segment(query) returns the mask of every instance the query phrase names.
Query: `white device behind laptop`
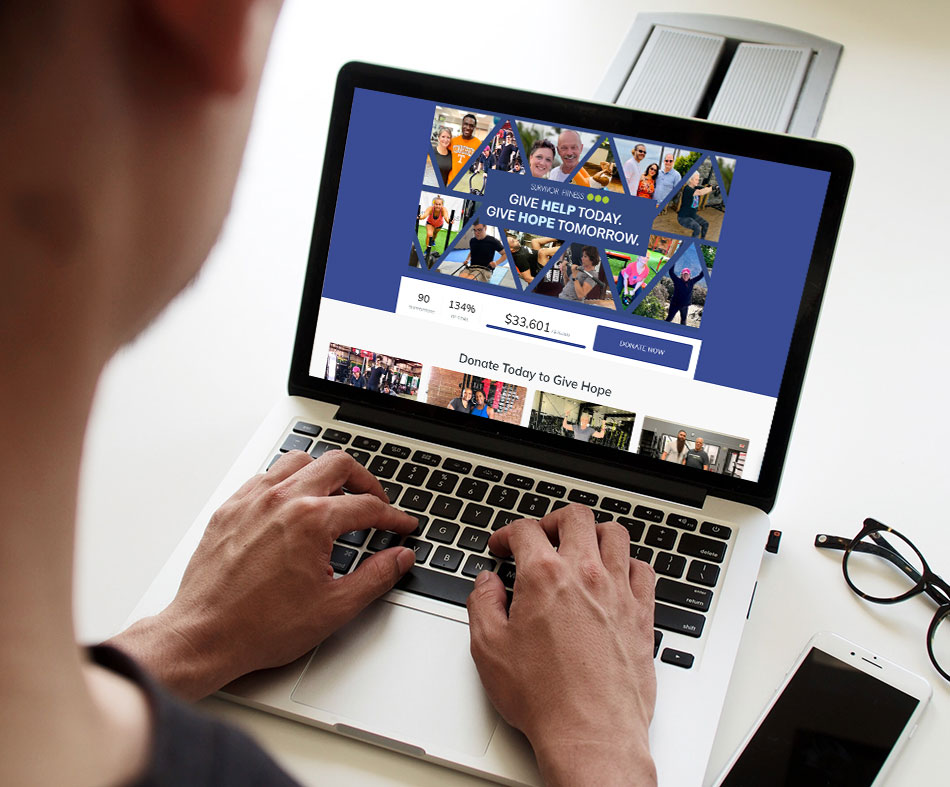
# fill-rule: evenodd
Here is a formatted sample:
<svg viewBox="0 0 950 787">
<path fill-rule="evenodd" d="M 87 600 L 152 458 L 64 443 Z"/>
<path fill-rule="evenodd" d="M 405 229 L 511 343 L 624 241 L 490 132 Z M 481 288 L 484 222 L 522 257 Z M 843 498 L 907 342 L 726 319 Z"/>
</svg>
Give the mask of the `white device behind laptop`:
<svg viewBox="0 0 950 787">
<path fill-rule="evenodd" d="M 461 539 L 508 517 L 543 513 L 570 500 L 588 501 L 602 518 L 616 518 L 631 531 L 631 554 L 652 562 L 658 574 L 658 703 L 650 739 L 662 784 L 698 784 L 702 780 L 759 565 L 777 485 L 852 165 L 846 152 L 831 146 L 351 63 L 340 74 L 287 398 L 277 403 L 131 616 L 154 614 L 170 601 L 211 514 L 240 484 L 295 444 L 315 454 L 342 447 L 380 476 L 394 503 L 427 519 L 423 530 L 447 522 L 453 541 L 435 540 L 404 584 L 310 655 L 282 669 L 246 676 L 222 690 L 230 699 L 426 759 L 514 784 L 540 783 L 530 747 L 490 708 L 469 655 L 463 592 L 471 560 L 492 559 Z M 660 202 L 638 195 L 619 173 L 637 144 L 661 159 L 669 150 L 688 163 L 681 182 Z M 514 158 L 528 168 L 530 136 L 554 136 L 574 128 L 584 148 L 570 179 L 559 183 L 517 171 Z M 688 268 L 708 285 L 700 319 L 687 303 L 682 325 L 647 313 L 647 295 Z M 504 165 L 472 169 L 467 160 L 446 179 L 430 156 L 439 127 L 455 129 L 475 161 L 486 145 L 497 163 L 510 135 L 517 150 Z M 458 277 L 476 216 L 498 228 L 500 259 L 484 282 Z M 511 237 L 538 238 L 542 232 L 563 241 L 558 253 L 529 283 L 522 279 Z M 444 198 L 438 239 L 455 198 L 462 204 L 441 245 L 428 246 L 420 194 Z M 682 204 L 693 172 L 717 188 L 696 196 L 698 214 L 711 220 L 706 238 L 693 239 Z M 590 302 L 556 296 L 579 269 L 601 280 Z M 457 517 L 434 513 L 445 475 L 463 497 Z M 357 538 L 339 545 L 340 570 L 349 570 L 374 542 Z M 399 120 L 386 142 L 388 156 L 371 147 L 375 118 L 385 115 Z M 683 429 L 695 468 L 659 460 L 675 446 Z M 781 182 L 786 207 L 762 214 L 763 187 Z M 468 388 L 484 394 L 485 405 L 457 413 L 447 406 Z M 378 359 L 383 370 L 372 389 L 346 382 L 370 375 Z M 581 174 L 614 173 L 602 190 Z M 437 597 L 451 570 L 452 601 Z M 475 118 L 477 133 L 465 138 L 465 115 Z M 457 555 L 466 562 L 453 568 L 435 561 Z M 650 280 L 642 287 L 625 287 L 638 273 Z M 666 315 L 674 316 L 675 282 Z"/>
</svg>

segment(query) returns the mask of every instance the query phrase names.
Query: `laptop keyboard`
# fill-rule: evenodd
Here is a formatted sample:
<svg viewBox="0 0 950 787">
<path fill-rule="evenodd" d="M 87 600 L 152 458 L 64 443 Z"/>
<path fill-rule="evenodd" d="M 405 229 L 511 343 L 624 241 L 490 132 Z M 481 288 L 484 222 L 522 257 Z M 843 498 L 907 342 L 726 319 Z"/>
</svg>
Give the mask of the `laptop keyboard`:
<svg viewBox="0 0 950 787">
<path fill-rule="evenodd" d="M 350 531 L 340 536 L 331 552 L 331 563 L 337 574 L 345 574 L 374 553 L 399 544 L 414 549 L 417 561 L 396 588 L 464 607 L 476 576 L 485 569 L 498 573 L 510 596 L 517 575 L 514 563 L 488 552 L 490 533 L 518 518 L 539 518 L 574 501 L 591 507 L 597 522 L 618 521 L 630 535 L 630 557 L 652 564 L 657 576 L 656 587 L 654 657 L 659 653 L 665 631 L 698 641 L 702 636 L 732 535 L 731 527 L 618 497 L 572 487 L 425 450 L 416 450 L 401 444 L 299 421 L 294 424 L 268 468 L 286 451 L 301 450 L 316 458 L 330 450 L 344 450 L 377 477 L 392 504 L 417 518 L 419 527 L 408 536 L 377 530 Z M 684 651 L 681 646 L 664 648 L 660 661 L 687 669 L 693 667 L 697 646 Z"/>
</svg>

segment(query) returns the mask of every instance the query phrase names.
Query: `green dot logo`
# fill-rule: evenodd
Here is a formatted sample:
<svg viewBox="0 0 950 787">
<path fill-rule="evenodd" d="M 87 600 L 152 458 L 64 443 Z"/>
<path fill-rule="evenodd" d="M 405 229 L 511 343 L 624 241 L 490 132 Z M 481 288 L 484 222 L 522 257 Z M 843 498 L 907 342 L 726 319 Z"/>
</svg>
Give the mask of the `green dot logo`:
<svg viewBox="0 0 950 787">
<path fill-rule="evenodd" d="M 590 193 L 588 193 L 587 198 L 588 201 L 592 201 L 594 199 L 594 195 Z"/>
<path fill-rule="evenodd" d="M 609 198 L 608 196 L 604 196 L 603 199 L 603 203 L 605 204 L 609 203 Z"/>
<path fill-rule="evenodd" d="M 599 203 L 600 202 L 602 201 L 602 196 L 600 195 L 598 195 L 595 197 L 595 201 Z"/>
</svg>

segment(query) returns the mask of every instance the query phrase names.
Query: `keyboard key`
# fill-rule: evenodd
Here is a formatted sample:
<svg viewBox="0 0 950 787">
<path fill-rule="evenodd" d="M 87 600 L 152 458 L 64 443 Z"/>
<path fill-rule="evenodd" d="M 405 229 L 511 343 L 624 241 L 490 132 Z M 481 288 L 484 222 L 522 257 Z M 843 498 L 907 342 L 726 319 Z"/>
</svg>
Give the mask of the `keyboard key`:
<svg viewBox="0 0 950 787">
<path fill-rule="evenodd" d="M 463 505 L 462 501 L 451 497 L 441 495 L 436 498 L 429 512 L 434 516 L 449 519 L 453 519 L 457 516 Z"/>
<path fill-rule="evenodd" d="M 472 467 L 470 463 L 450 458 L 447 458 L 443 463 L 443 469 L 456 473 L 467 474 L 471 471 Z"/>
<path fill-rule="evenodd" d="M 418 524 L 415 530 L 409 535 L 417 536 L 421 535 L 429 520 L 429 517 L 418 513 L 410 512 L 405 512 L 417 520 Z"/>
<path fill-rule="evenodd" d="M 566 487 L 544 481 L 539 481 L 536 489 L 537 493 L 556 498 L 563 498 L 566 493 Z"/>
<path fill-rule="evenodd" d="M 374 532 L 367 545 L 368 550 L 374 552 L 389 548 L 398 545 L 401 538 L 400 534 L 389 531 L 382 531 L 378 530 Z"/>
<path fill-rule="evenodd" d="M 611 521 L 613 520 L 613 514 L 605 511 L 597 510 L 593 511 L 595 522 L 599 523 Z"/>
<path fill-rule="evenodd" d="M 400 469 L 396 479 L 397 481 L 415 486 L 421 485 L 425 480 L 429 473 L 429 469 L 422 465 L 410 463 L 406 463 Z"/>
<path fill-rule="evenodd" d="M 452 572 L 456 571 L 459 567 L 464 556 L 463 552 L 445 547 L 438 547 L 430 563 L 430 566 Z"/>
<path fill-rule="evenodd" d="M 397 588 L 428 597 L 462 606 L 465 606 L 467 598 L 472 589 L 474 584 L 472 580 L 415 566 L 396 584 Z"/>
<path fill-rule="evenodd" d="M 627 529 L 630 535 L 630 541 L 639 541 L 643 534 L 645 527 L 645 523 L 641 521 L 624 517 L 618 517 L 617 521 Z"/>
<path fill-rule="evenodd" d="M 305 422 L 298 422 L 293 426 L 293 431 L 299 434 L 315 437 L 319 435 L 321 431 L 321 427 L 316 425 Z"/>
<path fill-rule="evenodd" d="M 391 481 L 387 480 L 381 480 L 380 482 L 384 492 L 387 496 L 391 504 L 397 500 L 403 488 L 402 486 Z"/>
<path fill-rule="evenodd" d="M 693 637 L 700 637 L 706 620 L 703 615 L 663 604 L 655 603 L 655 626 L 663 629 Z"/>
<path fill-rule="evenodd" d="M 357 550 L 347 547 L 339 545 L 334 545 L 331 551 L 330 563 L 335 572 L 341 574 L 346 574 L 352 566 L 357 554 Z"/>
<path fill-rule="evenodd" d="M 328 441 L 343 444 L 345 444 L 349 442 L 351 438 L 351 434 L 346 432 L 334 429 L 326 429 L 323 434 L 323 438 Z"/>
<path fill-rule="evenodd" d="M 698 560 L 693 560 L 686 577 L 688 581 L 709 587 L 714 587 L 718 581 L 720 570 L 718 566 Z"/>
<path fill-rule="evenodd" d="M 657 509 L 639 505 L 634 508 L 634 516 L 638 518 L 655 522 L 661 522 L 663 519 L 663 512 Z"/>
<path fill-rule="evenodd" d="M 344 450 L 355 459 L 360 464 L 364 466 L 370 459 L 371 455 L 370 453 L 352 448 L 348 448 Z"/>
<path fill-rule="evenodd" d="M 521 493 L 513 488 L 502 486 L 494 486 L 488 496 L 486 503 L 499 508 L 513 509 Z"/>
<path fill-rule="evenodd" d="M 432 547 L 431 543 L 414 538 L 407 538 L 403 544 L 404 547 L 411 548 L 416 553 L 416 564 L 424 563 L 431 551 Z"/>
<path fill-rule="evenodd" d="M 295 434 L 289 434 L 279 449 L 282 453 L 294 450 L 304 451 L 308 451 L 313 441 L 311 438 Z"/>
<path fill-rule="evenodd" d="M 490 507 L 471 502 L 467 504 L 460 518 L 461 521 L 466 524 L 487 528 L 491 522 L 493 511 Z"/>
<path fill-rule="evenodd" d="M 431 452 L 418 450 L 412 455 L 412 461 L 420 464 L 424 464 L 433 467 L 437 467 L 441 461 L 441 457 Z"/>
<path fill-rule="evenodd" d="M 668 524 L 683 530 L 691 531 L 695 531 L 697 526 L 697 520 L 694 518 L 672 513 L 668 515 L 666 522 Z"/>
<path fill-rule="evenodd" d="M 526 490 L 532 489 L 534 485 L 534 480 L 531 478 L 512 473 L 508 473 L 505 478 L 504 483 L 508 486 Z"/>
<path fill-rule="evenodd" d="M 631 544 L 630 549 L 630 556 L 635 559 L 649 563 L 652 559 L 654 553 L 652 549 L 648 547 L 636 544 Z"/>
<path fill-rule="evenodd" d="M 700 528 L 700 532 L 704 535 L 710 536 L 727 540 L 731 537 L 732 531 L 730 527 L 709 522 L 703 522 Z"/>
<path fill-rule="evenodd" d="M 663 636 L 661 632 L 655 629 L 654 632 L 654 657 L 655 659 Z"/>
<path fill-rule="evenodd" d="M 352 530 L 341 534 L 337 539 L 338 542 L 353 546 L 361 546 L 366 540 L 369 534 L 369 530 Z"/>
<path fill-rule="evenodd" d="M 552 512 L 569 505 L 568 501 L 560 500 L 556 500 L 552 506 Z"/>
<path fill-rule="evenodd" d="M 627 501 L 617 499 L 608 497 L 604 497 L 601 502 L 600 506 L 605 510 L 621 514 L 628 514 L 631 508 L 631 504 Z"/>
<path fill-rule="evenodd" d="M 370 472 L 379 479 L 391 478 L 400 464 L 395 460 L 387 457 L 375 456 L 367 468 Z"/>
<path fill-rule="evenodd" d="M 657 574 L 678 578 L 682 577 L 684 571 L 686 567 L 686 558 L 680 555 L 676 555 L 668 552 L 660 552 L 657 556 L 653 564 L 655 570 Z"/>
<path fill-rule="evenodd" d="M 451 494 L 459 480 L 459 476 L 445 471 L 434 471 L 426 484 L 426 488 L 446 495 Z"/>
<path fill-rule="evenodd" d="M 662 577 L 657 580 L 655 591 L 657 600 L 671 603 L 702 612 L 708 611 L 713 597 L 713 592 L 707 589 L 693 586 Z"/>
<path fill-rule="evenodd" d="M 490 534 L 488 530 L 481 530 L 470 527 L 466 527 L 462 532 L 457 545 L 465 549 L 478 552 L 484 552 L 487 546 Z"/>
<path fill-rule="evenodd" d="M 725 555 L 727 543 L 687 533 L 682 536 L 678 550 L 682 554 L 717 563 L 722 563 Z"/>
<path fill-rule="evenodd" d="M 678 534 L 676 530 L 662 526 L 656 525 L 652 525 L 649 529 L 644 540 L 645 544 L 661 549 L 672 550 Z"/>
<path fill-rule="evenodd" d="M 512 521 L 521 518 L 518 514 L 506 511 L 498 511 L 492 524 L 492 530 L 497 530 L 507 525 Z"/>
<path fill-rule="evenodd" d="M 387 443 L 382 449 L 382 453 L 388 456 L 404 459 L 408 459 L 411 453 L 411 449 L 407 447 L 391 443 Z"/>
<path fill-rule="evenodd" d="M 598 501 L 598 496 L 590 492 L 574 489 L 569 492 L 568 496 L 568 500 L 590 506 L 596 505 Z"/>
<path fill-rule="evenodd" d="M 669 648 L 665 648 L 661 657 L 661 661 L 668 664 L 672 664 L 687 669 L 691 668 L 694 662 L 694 655 Z"/>
<path fill-rule="evenodd" d="M 547 498 L 541 497 L 537 495 L 529 493 L 525 493 L 516 511 L 528 517 L 535 518 L 541 518 L 546 514 L 551 501 Z"/>
<path fill-rule="evenodd" d="M 352 444 L 354 448 L 365 450 L 373 453 L 379 449 L 381 444 L 380 441 L 375 439 L 361 436 L 357 436 L 353 440 Z"/>
<path fill-rule="evenodd" d="M 425 490 L 410 488 L 403 495 L 399 503 L 400 507 L 408 509 L 412 511 L 425 511 L 432 499 L 433 494 Z"/>
<path fill-rule="evenodd" d="M 497 469 L 483 466 L 477 466 L 473 473 L 474 477 L 498 483 L 502 479 L 503 475 L 502 471 Z"/>
<path fill-rule="evenodd" d="M 466 576 L 475 577 L 484 570 L 494 571 L 496 566 L 496 561 L 490 558 L 479 555 L 470 555 L 463 566 L 461 573 Z"/>
<path fill-rule="evenodd" d="M 328 451 L 339 450 L 342 448 L 340 445 L 328 443 L 324 441 L 318 441 L 310 452 L 310 455 L 314 458 L 318 458 Z"/>
<path fill-rule="evenodd" d="M 506 562 L 501 564 L 498 570 L 498 574 L 506 588 L 513 588 L 516 577 L 516 569 L 514 564 Z"/>
<path fill-rule="evenodd" d="M 429 528 L 426 535 L 427 538 L 438 543 L 449 544 L 453 543 L 460 529 L 459 525 L 443 520 L 436 519 Z"/>
<path fill-rule="evenodd" d="M 466 500 L 471 500 L 477 502 L 481 502 L 485 495 L 488 489 L 488 483 L 471 478 L 465 478 L 459 485 L 456 494 L 457 496 Z"/>
</svg>

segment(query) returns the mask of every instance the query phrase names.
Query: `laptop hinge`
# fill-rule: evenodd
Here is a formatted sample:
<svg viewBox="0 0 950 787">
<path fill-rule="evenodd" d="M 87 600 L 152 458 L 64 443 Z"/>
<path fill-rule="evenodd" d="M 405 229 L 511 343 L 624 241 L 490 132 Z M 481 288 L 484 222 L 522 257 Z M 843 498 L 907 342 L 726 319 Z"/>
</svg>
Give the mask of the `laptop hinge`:
<svg viewBox="0 0 950 787">
<path fill-rule="evenodd" d="M 342 403 L 336 415 L 337 420 L 404 435 L 410 437 L 453 447 L 465 451 L 483 454 L 502 460 L 515 462 L 588 481 L 618 487 L 636 493 L 696 508 L 702 508 L 706 498 L 706 490 L 696 486 L 655 476 L 648 473 L 604 462 L 599 462 L 557 450 L 547 446 L 540 449 L 535 445 L 520 441 L 459 429 L 449 429 L 443 422 L 430 421 L 415 415 L 409 416 L 361 404 Z"/>
</svg>

